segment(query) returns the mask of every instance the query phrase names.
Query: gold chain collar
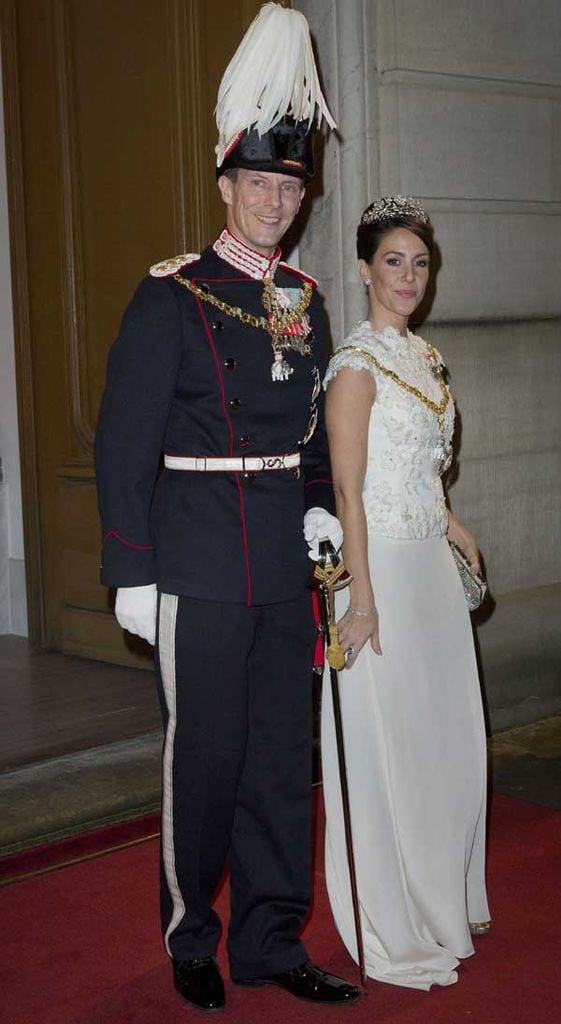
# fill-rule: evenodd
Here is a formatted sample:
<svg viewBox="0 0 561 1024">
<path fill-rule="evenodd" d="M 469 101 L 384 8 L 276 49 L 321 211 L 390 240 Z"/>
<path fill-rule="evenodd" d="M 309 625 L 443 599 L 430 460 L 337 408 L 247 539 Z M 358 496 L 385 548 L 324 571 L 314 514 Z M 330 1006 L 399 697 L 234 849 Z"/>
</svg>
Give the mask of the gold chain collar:
<svg viewBox="0 0 561 1024">
<path fill-rule="evenodd" d="M 300 322 L 309 306 L 313 295 L 313 287 L 308 281 L 303 284 L 301 299 L 290 309 L 284 311 L 276 298 L 275 287 L 270 277 L 264 277 L 263 304 L 268 314 L 267 316 L 257 316 L 232 305 L 212 294 L 208 288 L 199 286 L 179 274 L 175 274 L 174 279 L 198 298 L 212 305 L 227 315 L 237 319 L 246 325 L 266 330 L 271 337 L 272 346 L 276 353 L 284 347 L 291 347 L 291 332 L 286 329 Z"/>
<path fill-rule="evenodd" d="M 435 349 L 430 343 L 425 342 L 434 373 L 443 397 L 439 403 L 435 402 L 417 388 L 401 378 L 393 371 L 384 365 L 370 352 L 358 346 L 344 346 L 336 350 L 335 355 L 343 351 L 354 351 L 360 353 L 375 365 L 380 372 L 404 390 L 421 401 L 424 405 L 436 415 L 437 419 L 439 435 L 439 447 L 437 451 L 437 457 L 440 463 L 439 474 L 442 475 L 448 467 L 451 457 L 451 445 L 445 441 L 445 414 L 450 398 L 450 394 L 445 382 L 443 374 L 443 368 Z"/>
<path fill-rule="evenodd" d="M 350 345 L 341 347 L 336 350 L 335 355 L 345 351 L 352 351 L 360 353 L 373 363 L 380 372 L 409 393 L 416 397 L 438 417 L 440 423 L 444 416 L 450 397 L 448 389 L 444 380 L 442 365 L 433 346 L 429 343 L 425 342 L 434 370 L 435 375 L 443 396 L 439 404 L 429 398 L 419 389 L 400 378 L 398 374 L 386 367 L 370 352 L 358 346 Z"/>
</svg>

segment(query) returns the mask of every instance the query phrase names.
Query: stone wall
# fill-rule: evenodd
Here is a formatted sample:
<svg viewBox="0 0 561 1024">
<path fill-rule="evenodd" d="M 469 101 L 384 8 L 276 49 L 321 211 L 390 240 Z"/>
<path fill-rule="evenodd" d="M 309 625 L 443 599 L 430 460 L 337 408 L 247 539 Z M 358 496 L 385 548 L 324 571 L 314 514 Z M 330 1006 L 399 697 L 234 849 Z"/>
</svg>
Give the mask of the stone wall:
<svg viewBox="0 0 561 1024">
<path fill-rule="evenodd" d="M 326 93 L 339 126 L 339 137 L 327 142 L 321 186 L 300 244 L 301 265 L 318 276 L 325 295 L 335 342 L 366 312 L 364 294 L 355 272 L 354 234 L 361 211 L 376 195 L 401 193 L 420 196 L 434 223 L 441 261 L 432 302 L 420 331 L 443 351 L 460 412 L 458 467 L 449 495 L 452 506 L 476 534 L 484 556 L 493 600 L 475 624 L 491 724 L 496 728 L 527 722 L 561 709 L 561 147 L 561 8 L 555 0 L 541 0 L 534 6 L 510 0 L 352 0 L 297 0 L 296 6 L 307 15 L 315 37 Z"/>
</svg>

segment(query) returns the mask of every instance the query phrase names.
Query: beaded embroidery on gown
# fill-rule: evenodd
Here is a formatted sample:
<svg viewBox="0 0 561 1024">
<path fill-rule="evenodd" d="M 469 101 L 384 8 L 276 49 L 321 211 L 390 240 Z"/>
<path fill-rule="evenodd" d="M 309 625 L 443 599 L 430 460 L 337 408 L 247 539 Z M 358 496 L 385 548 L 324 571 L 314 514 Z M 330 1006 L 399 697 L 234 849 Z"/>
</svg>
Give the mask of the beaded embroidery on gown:
<svg viewBox="0 0 561 1024">
<path fill-rule="evenodd" d="M 352 668 L 341 673 L 340 684 L 358 887 L 368 976 L 378 980 L 419 989 L 456 982 L 458 961 L 474 952 L 468 922 L 489 920 L 484 874 L 486 759 L 484 720 L 469 614 L 459 577 L 446 538 L 446 507 L 439 470 L 443 449 L 450 446 L 455 416 L 450 398 L 439 430 L 437 415 L 358 352 L 334 352 L 323 386 L 344 366 L 373 373 L 377 390 L 369 425 L 368 456 L 363 496 L 368 528 L 368 556 L 379 616 L 382 657 L 366 645 Z M 322 712 L 322 757 L 326 819 L 326 881 L 335 922 L 348 951 L 357 960 L 330 691 L 325 685 Z M 436 402 L 442 398 L 425 342 L 411 333 L 404 339 L 394 327 L 375 333 L 367 320 L 356 328 L 340 347 L 355 346 L 371 353 L 386 368 Z M 341 617 L 348 603 L 347 591 L 336 594 L 337 618 Z"/>
</svg>

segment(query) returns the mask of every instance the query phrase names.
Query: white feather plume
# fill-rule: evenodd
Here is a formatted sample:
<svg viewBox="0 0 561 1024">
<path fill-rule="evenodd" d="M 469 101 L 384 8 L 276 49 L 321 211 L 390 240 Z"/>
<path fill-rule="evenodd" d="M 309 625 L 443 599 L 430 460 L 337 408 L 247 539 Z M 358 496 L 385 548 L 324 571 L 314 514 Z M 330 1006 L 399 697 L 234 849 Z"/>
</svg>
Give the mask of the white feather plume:
<svg viewBox="0 0 561 1024">
<path fill-rule="evenodd" d="M 220 85 L 215 113 L 220 142 L 216 148 L 218 167 L 222 162 L 225 150 L 238 133 L 253 126 L 261 136 L 287 115 L 298 121 L 308 120 L 308 130 L 316 118 L 319 126 L 323 116 L 332 129 L 336 126 L 321 90 L 313 53 L 307 20 L 301 12 L 283 7 L 274 2 L 268 2 L 261 9 L 247 31 L 226 69 Z"/>
</svg>

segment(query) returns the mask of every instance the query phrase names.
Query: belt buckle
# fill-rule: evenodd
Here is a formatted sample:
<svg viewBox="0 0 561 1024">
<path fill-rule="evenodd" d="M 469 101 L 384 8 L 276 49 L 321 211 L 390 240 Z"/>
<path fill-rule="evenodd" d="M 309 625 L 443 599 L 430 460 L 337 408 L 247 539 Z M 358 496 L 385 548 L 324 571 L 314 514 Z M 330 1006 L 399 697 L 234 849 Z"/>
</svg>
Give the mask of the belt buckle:
<svg viewBox="0 0 561 1024">
<path fill-rule="evenodd" d="M 285 456 L 284 455 L 280 456 L 271 456 L 263 459 L 264 467 L 265 469 L 274 470 L 282 470 L 286 468 L 285 463 Z"/>
<path fill-rule="evenodd" d="M 206 471 L 206 456 L 196 457 L 196 470 L 202 472 Z"/>
</svg>

